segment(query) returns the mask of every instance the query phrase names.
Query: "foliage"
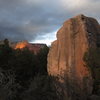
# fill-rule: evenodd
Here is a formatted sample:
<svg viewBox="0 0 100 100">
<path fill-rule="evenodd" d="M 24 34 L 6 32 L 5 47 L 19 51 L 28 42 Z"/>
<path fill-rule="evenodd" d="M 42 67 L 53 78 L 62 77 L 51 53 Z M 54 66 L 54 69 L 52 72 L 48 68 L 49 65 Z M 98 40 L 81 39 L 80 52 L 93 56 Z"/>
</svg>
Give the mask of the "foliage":
<svg viewBox="0 0 100 100">
<path fill-rule="evenodd" d="M 18 49 L 14 49 L 9 46 L 9 42 L 6 38 L 3 45 L 2 43 L 0 46 L 0 99 L 5 100 L 23 100 L 24 96 L 27 95 L 31 98 L 30 90 L 32 86 L 32 95 L 36 97 L 37 99 L 35 100 L 42 100 L 39 98 L 48 98 L 45 100 L 52 100 L 49 98 L 56 98 L 55 95 L 56 92 L 54 92 L 55 90 L 55 88 L 53 88 L 51 80 L 48 75 L 47 72 L 47 57 L 49 49 L 47 46 L 41 49 L 41 51 L 36 55 L 27 48 L 21 49 L 23 50 Z M 23 93 L 28 93 L 24 95 Z M 47 94 L 47 97 L 44 97 L 46 96 Z M 44 94 L 45 96 L 43 96 Z"/>
<path fill-rule="evenodd" d="M 57 97 L 59 97 L 57 94 L 57 90 L 55 85 L 54 82 L 55 79 L 53 77 L 49 76 L 41 75 L 43 76 L 38 75 L 40 76 L 37 76 L 33 79 L 35 80 L 32 80 L 28 90 L 26 92 L 25 90 L 24 97 L 23 95 L 24 100 L 61 100 Z"/>
<path fill-rule="evenodd" d="M 18 96 L 16 94 L 18 93 L 18 89 L 22 88 L 21 87 L 19 83 L 16 83 L 15 77 L 15 73 L 11 70 L 6 70 L 6 71 L 2 69 L 0 69 L 0 99 L 4 100 L 8 100 L 8 99 L 12 100 L 16 98 L 18 98 Z"/>
<path fill-rule="evenodd" d="M 9 47 L 8 43 L 4 42 L 5 44 L 0 45 L 0 67 L 4 69 L 8 69 L 12 67 L 11 66 L 10 64 L 12 63 L 11 59 L 12 61 L 13 55 L 14 53 L 12 48 L 10 47 Z M 6 39 L 6 41 L 7 41 L 7 40 Z M 11 62 L 10 63 L 10 61 L 11 61 Z"/>
<path fill-rule="evenodd" d="M 95 48 L 97 49 L 91 48 L 85 53 L 84 57 L 84 61 L 87 62 L 87 65 L 92 68 L 96 67 L 100 67 L 100 48 Z"/>
<path fill-rule="evenodd" d="M 49 49 L 50 48 L 45 45 L 43 49 L 41 49 L 37 56 L 38 62 L 38 70 L 41 75 L 47 75 L 47 58 L 49 50 Z M 43 69 L 43 67 L 44 67 L 44 68 Z"/>
<path fill-rule="evenodd" d="M 91 70 L 92 76 L 94 80 L 94 88 L 93 93 L 100 95 L 100 48 L 91 48 L 84 54 L 84 58 L 83 59 L 86 63 L 87 67 Z"/>
<path fill-rule="evenodd" d="M 10 69 L 14 71 L 16 73 L 18 80 L 22 80 L 25 81 L 24 79 L 28 80 L 30 76 L 30 78 L 35 76 L 36 75 L 40 74 L 42 75 L 46 74 L 47 76 L 47 56 L 49 49 L 46 45 L 37 55 L 36 55 L 27 48 L 21 49 L 23 50 L 19 49 L 16 49 L 16 50 L 10 47 L 9 44 L 8 40 L 6 39 L 5 38 L 4 43 L 3 45 L 0 45 L 0 68 L 7 70 Z"/>
</svg>

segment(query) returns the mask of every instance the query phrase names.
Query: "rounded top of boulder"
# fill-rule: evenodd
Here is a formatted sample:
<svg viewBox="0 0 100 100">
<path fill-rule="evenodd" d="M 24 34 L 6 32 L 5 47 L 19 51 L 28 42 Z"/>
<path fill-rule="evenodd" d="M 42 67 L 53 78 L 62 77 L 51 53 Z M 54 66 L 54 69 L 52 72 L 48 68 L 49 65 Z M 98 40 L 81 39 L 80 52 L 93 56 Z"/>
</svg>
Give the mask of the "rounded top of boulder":
<svg viewBox="0 0 100 100">
<path fill-rule="evenodd" d="M 83 17 L 87 17 L 83 14 L 79 14 L 74 17 L 81 17 L 79 18 Z"/>
</svg>

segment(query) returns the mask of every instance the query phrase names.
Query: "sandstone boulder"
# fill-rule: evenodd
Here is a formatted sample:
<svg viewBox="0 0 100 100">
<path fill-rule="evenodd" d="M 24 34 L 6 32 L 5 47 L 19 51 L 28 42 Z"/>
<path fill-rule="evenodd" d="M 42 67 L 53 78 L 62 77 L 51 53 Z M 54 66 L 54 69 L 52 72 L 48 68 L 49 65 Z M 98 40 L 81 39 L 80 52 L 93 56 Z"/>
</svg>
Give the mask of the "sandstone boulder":
<svg viewBox="0 0 100 100">
<path fill-rule="evenodd" d="M 87 96 L 91 94 L 92 92 L 92 80 L 91 71 L 87 68 L 85 63 L 83 60 L 84 53 L 86 52 L 88 48 L 92 47 L 93 48 L 97 48 L 95 47 L 100 46 L 100 43 L 98 42 L 100 39 L 100 27 L 98 22 L 93 18 L 87 17 L 83 15 L 78 15 L 64 22 L 63 26 L 61 28 L 57 33 L 57 40 L 52 43 L 51 48 L 48 55 L 48 72 L 50 75 L 59 77 L 60 81 L 60 83 L 62 83 L 64 87 L 65 95 L 68 96 L 69 99 L 67 100 L 86 100 Z M 75 96 L 79 97 L 75 99 Z"/>
</svg>

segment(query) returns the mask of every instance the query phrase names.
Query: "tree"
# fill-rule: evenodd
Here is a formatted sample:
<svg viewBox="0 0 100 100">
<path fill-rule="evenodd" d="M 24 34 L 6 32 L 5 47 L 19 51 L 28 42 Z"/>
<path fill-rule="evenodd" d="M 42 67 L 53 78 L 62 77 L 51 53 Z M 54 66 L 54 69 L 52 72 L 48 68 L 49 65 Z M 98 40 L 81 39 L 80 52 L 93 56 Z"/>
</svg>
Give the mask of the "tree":
<svg viewBox="0 0 100 100">
<path fill-rule="evenodd" d="M 23 96 L 24 100 L 59 100 L 63 100 L 58 98 L 60 97 L 57 95 L 57 91 L 56 87 L 54 83 L 54 77 L 42 75 L 41 77 L 40 75 L 35 77 L 34 76 L 34 80 L 32 80 L 28 90 L 26 90 L 23 94 Z"/>
<path fill-rule="evenodd" d="M 4 40 L 4 45 L 7 46 L 9 46 L 9 40 L 7 39 Z"/>
<path fill-rule="evenodd" d="M 98 94 L 100 95 L 100 86 L 99 88 L 100 84 L 100 48 L 92 48 L 88 49 L 86 53 L 84 55 L 83 59 L 86 63 L 86 66 L 90 69 L 92 76 L 94 80 L 94 86 L 93 93 Z"/>
<path fill-rule="evenodd" d="M 7 69 L 11 68 L 11 65 L 9 65 L 12 63 L 11 59 L 13 58 L 13 52 L 14 54 L 13 50 L 14 51 L 9 45 L 9 42 L 6 38 L 4 41 L 4 44 L 0 45 L 0 67 L 4 69 Z M 9 62 L 11 61 L 11 63 Z"/>
<path fill-rule="evenodd" d="M 47 58 L 49 50 L 49 46 L 48 48 L 45 44 L 44 49 L 43 47 L 37 55 L 38 65 L 37 69 L 39 72 L 39 74 L 46 75 L 47 75 Z"/>
<path fill-rule="evenodd" d="M 35 96 L 41 100 L 40 98 L 43 97 L 45 100 L 45 97 L 46 96 L 47 100 L 53 100 L 49 98 L 53 97 L 51 98 L 56 98 L 54 94 L 55 92 L 55 90 L 53 90 L 54 85 L 52 85 L 52 82 L 49 76 L 48 77 L 47 68 L 47 57 L 49 49 L 45 44 L 45 47 L 41 49 L 39 53 L 36 55 L 27 48 L 19 49 L 14 49 L 9 46 L 9 42 L 6 38 L 4 41 L 4 44 L 0 45 L 0 78 L 0 82 L 3 84 L 0 84 L 0 96 L 2 100 L 18 100 L 22 99 L 23 100 L 23 98 L 21 98 L 22 94 L 22 93 L 26 93 L 26 90 L 28 94 L 24 94 L 27 95 L 29 95 L 31 98 L 30 94 L 29 89 L 30 91 L 31 86 L 33 86 L 32 91 L 34 96 Z M 35 89 L 35 84 L 38 87 L 36 88 Z M 40 90 L 42 91 L 37 91 Z M 36 90 L 36 94 L 35 92 Z M 47 94 L 47 97 L 46 95 Z"/>
</svg>

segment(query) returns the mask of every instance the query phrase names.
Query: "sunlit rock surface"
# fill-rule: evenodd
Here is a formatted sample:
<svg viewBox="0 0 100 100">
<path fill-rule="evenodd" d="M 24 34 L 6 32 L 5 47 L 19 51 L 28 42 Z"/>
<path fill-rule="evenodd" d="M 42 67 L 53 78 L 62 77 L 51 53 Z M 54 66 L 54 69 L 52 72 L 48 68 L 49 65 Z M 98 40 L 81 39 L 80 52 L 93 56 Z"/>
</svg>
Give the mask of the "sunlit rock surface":
<svg viewBox="0 0 100 100">
<path fill-rule="evenodd" d="M 31 51 L 35 52 L 33 53 L 35 54 L 39 53 L 41 49 L 45 47 L 46 45 L 47 44 L 42 44 L 34 43 L 36 44 L 32 43 L 28 43 L 28 41 L 20 41 L 22 42 L 18 42 L 12 46 L 14 47 L 12 48 L 18 49 L 22 49 L 26 47 Z"/>
<path fill-rule="evenodd" d="M 78 15 L 64 22 L 63 26 L 61 28 L 57 33 L 57 40 L 53 42 L 51 48 L 49 52 L 48 59 L 48 73 L 53 76 L 57 76 L 60 78 L 60 82 L 63 84 L 64 88 L 64 93 L 67 99 L 70 100 L 86 100 L 88 95 L 91 95 L 92 91 L 93 80 L 92 79 L 91 72 L 86 66 L 83 60 L 84 53 L 86 52 L 88 48 L 92 47 L 95 48 L 98 46 L 100 46 L 99 42 L 100 38 L 100 27 L 97 21 L 93 18 L 87 17 L 83 15 Z"/>
</svg>

